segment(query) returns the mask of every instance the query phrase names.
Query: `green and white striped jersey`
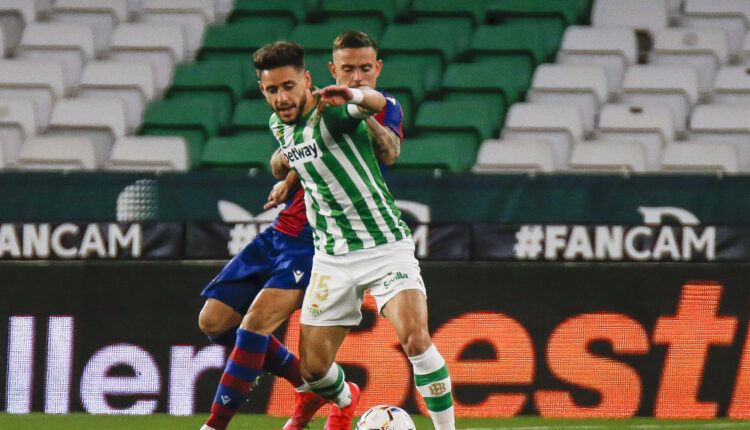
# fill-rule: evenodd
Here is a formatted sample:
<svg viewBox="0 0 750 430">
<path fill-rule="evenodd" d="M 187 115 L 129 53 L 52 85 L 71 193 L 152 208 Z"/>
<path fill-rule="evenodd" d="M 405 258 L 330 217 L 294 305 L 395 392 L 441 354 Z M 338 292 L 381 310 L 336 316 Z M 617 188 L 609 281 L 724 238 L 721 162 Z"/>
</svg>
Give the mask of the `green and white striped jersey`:
<svg viewBox="0 0 750 430">
<path fill-rule="evenodd" d="M 350 116 L 346 106 L 327 106 L 322 114 L 315 109 L 300 118 L 296 124 L 288 125 L 279 120 L 276 114 L 272 115 L 269 122 L 270 129 L 292 166 L 300 176 L 305 195 L 307 217 L 313 229 L 313 234 L 316 250 L 332 255 L 341 255 L 349 252 L 394 242 L 410 235 L 410 231 L 403 221 L 392 196 L 385 183 L 373 150 L 372 136 L 363 119 Z"/>
</svg>

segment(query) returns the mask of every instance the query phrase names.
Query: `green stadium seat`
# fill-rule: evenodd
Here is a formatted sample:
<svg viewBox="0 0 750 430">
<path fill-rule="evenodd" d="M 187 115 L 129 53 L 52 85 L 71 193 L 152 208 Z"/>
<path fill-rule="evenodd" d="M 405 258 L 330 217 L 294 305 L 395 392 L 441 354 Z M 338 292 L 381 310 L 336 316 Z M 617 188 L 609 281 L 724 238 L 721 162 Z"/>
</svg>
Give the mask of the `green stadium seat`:
<svg viewBox="0 0 750 430">
<path fill-rule="evenodd" d="M 229 123 L 233 106 L 245 94 L 245 80 L 241 64 L 234 62 L 204 62 L 179 65 L 176 69 L 172 85 L 168 90 L 167 97 L 171 99 L 179 99 L 189 103 L 198 98 L 214 101 L 221 127 L 226 127 Z"/>
<path fill-rule="evenodd" d="M 546 39 L 546 35 L 538 32 L 528 32 L 523 28 L 508 24 L 493 26 L 480 26 L 473 35 L 470 46 L 470 50 L 474 58 L 487 55 L 491 56 L 500 55 L 523 57 L 527 58 L 531 67 L 544 62 L 548 55 Z"/>
<path fill-rule="evenodd" d="M 269 133 L 269 119 L 272 111 L 265 99 L 248 99 L 242 100 L 236 105 L 232 121 L 232 129 L 235 131 L 250 130 L 262 130 Z"/>
<path fill-rule="evenodd" d="M 402 145 L 400 157 L 392 167 L 396 169 L 409 168 L 432 169 L 443 169 L 451 172 L 460 173 L 469 171 L 475 162 L 478 148 L 473 135 L 464 133 L 428 135 L 405 139 Z"/>
<path fill-rule="evenodd" d="M 552 61 L 559 48 L 566 25 L 562 20 L 556 17 L 537 17 L 533 18 L 523 17 L 514 17 L 507 20 L 505 25 L 516 26 L 518 30 L 527 34 L 529 33 L 542 34 L 544 38 L 546 50 L 546 60 Z"/>
<path fill-rule="evenodd" d="M 434 16 L 466 17 L 470 19 L 475 26 L 484 22 L 484 15 L 483 0 L 464 0 L 460 1 L 452 0 L 412 0 L 410 14 L 417 17 Z"/>
<path fill-rule="evenodd" d="M 310 24 L 306 24 L 300 25 L 294 28 L 289 35 L 288 39 L 302 44 L 305 48 L 306 53 L 326 53 L 331 54 L 334 39 L 343 32 L 351 30 L 362 31 L 366 33 L 376 40 L 380 37 L 382 27 L 379 22 L 366 18 L 336 19 L 334 18 L 324 23 Z"/>
<path fill-rule="evenodd" d="M 464 24 L 458 24 L 452 20 L 446 20 L 448 24 L 437 22 L 402 24 L 397 24 L 389 26 L 383 35 L 381 42 L 381 51 L 384 56 L 392 54 L 407 54 L 417 56 L 434 56 L 440 59 L 443 65 L 453 62 L 459 53 L 463 51 L 468 43 L 467 36 L 470 32 L 470 28 L 466 28 Z"/>
<path fill-rule="evenodd" d="M 241 21 L 258 17 L 269 18 L 283 17 L 292 20 L 292 24 L 304 22 L 308 12 L 316 2 L 311 0 L 236 0 L 232 14 L 228 17 L 230 22 Z"/>
<path fill-rule="evenodd" d="M 528 90 L 533 72 L 528 62 L 518 60 L 512 57 L 496 57 L 486 59 L 485 61 L 472 63 L 454 63 L 448 66 L 443 77 L 442 86 L 442 92 L 446 98 L 451 99 L 480 98 L 490 100 L 507 108 L 512 104 L 520 100 L 522 94 Z"/>
<path fill-rule="evenodd" d="M 200 164 L 200 157 L 205 141 L 209 138 L 219 134 L 220 124 L 216 107 L 212 101 L 203 99 L 196 99 L 189 103 L 178 99 L 166 99 L 152 102 L 147 106 L 139 133 L 140 135 L 161 136 L 180 136 L 186 139 L 190 148 L 191 157 L 193 168 Z"/>
<path fill-rule="evenodd" d="M 246 15 L 232 20 L 228 21 L 231 25 L 243 25 L 259 27 L 264 27 L 271 26 L 277 29 L 279 33 L 288 34 L 295 26 L 295 21 L 292 17 L 286 16 L 266 16 L 260 15 L 256 16 Z"/>
<path fill-rule="evenodd" d="M 310 71 L 313 80 L 313 84 L 318 87 L 322 87 L 336 83 L 331 74 L 328 66 L 332 59 L 332 56 L 330 52 L 324 53 L 314 53 L 305 55 L 306 68 Z"/>
<path fill-rule="evenodd" d="M 426 92 L 426 82 L 431 79 L 427 79 L 427 68 L 421 67 L 417 67 L 412 59 L 406 56 L 397 56 L 394 58 L 387 58 L 384 62 L 383 68 L 377 84 L 378 89 L 386 91 L 398 100 L 402 106 L 404 117 L 403 121 L 405 131 L 408 132 L 411 127 L 414 114 L 414 108 L 425 98 Z M 439 68 L 436 74 L 432 79 L 439 78 Z"/>
<path fill-rule="evenodd" d="M 341 15 L 350 16 L 354 15 L 359 16 L 364 16 L 368 15 L 378 17 L 384 24 L 393 22 L 395 18 L 403 9 L 407 2 L 406 0 L 396 1 L 398 0 L 381 0 L 374 2 L 370 0 L 322 0 L 321 5 L 321 11 L 324 15 L 329 16 Z"/>
<path fill-rule="evenodd" d="M 577 0 L 572 1 L 560 0 L 488 0 L 485 4 L 485 12 L 490 20 L 501 20 L 510 17 L 555 17 L 561 19 L 565 25 L 572 25 L 578 23 L 580 19 L 585 13 L 585 4 Z"/>
<path fill-rule="evenodd" d="M 425 96 L 438 88 L 442 77 L 442 61 L 437 56 L 431 55 L 422 55 L 415 53 L 410 54 L 388 54 L 383 57 L 384 64 L 383 68 L 385 73 L 389 73 L 388 70 L 393 66 L 398 69 L 410 71 L 408 73 L 423 77 L 423 87 Z M 387 77 L 389 81 L 393 82 L 391 77 Z M 378 85 L 383 86 L 379 81 Z M 393 77 L 393 79 L 398 79 L 398 77 Z"/>
<path fill-rule="evenodd" d="M 446 101 L 426 101 L 421 104 L 415 120 L 415 127 L 421 136 L 425 131 L 436 132 L 467 132 L 475 135 L 476 147 L 481 141 L 498 134 L 500 126 L 504 121 L 495 115 L 496 109 L 484 101 L 472 100 L 448 100 Z"/>
<path fill-rule="evenodd" d="M 262 131 L 258 130 L 239 133 L 235 135 L 211 138 L 206 144 L 202 154 L 202 166 L 207 167 L 230 168 L 256 168 L 269 169 L 269 161 L 277 146 L 269 130 Z"/>
</svg>

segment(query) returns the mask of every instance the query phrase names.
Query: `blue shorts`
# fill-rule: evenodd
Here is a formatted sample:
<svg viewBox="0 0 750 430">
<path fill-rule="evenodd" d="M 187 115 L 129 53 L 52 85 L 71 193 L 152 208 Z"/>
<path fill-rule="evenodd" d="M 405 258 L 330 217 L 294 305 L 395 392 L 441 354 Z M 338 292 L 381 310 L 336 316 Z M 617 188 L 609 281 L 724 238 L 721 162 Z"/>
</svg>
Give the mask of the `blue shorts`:
<svg viewBox="0 0 750 430">
<path fill-rule="evenodd" d="M 230 306 L 242 315 L 246 313 L 255 298 L 263 288 L 295 289 L 304 290 L 309 283 L 315 246 L 311 240 L 301 240 L 277 231 L 271 226 L 262 232 L 238 254 L 229 261 L 220 272 L 202 291 L 201 296 L 218 300 Z"/>
</svg>

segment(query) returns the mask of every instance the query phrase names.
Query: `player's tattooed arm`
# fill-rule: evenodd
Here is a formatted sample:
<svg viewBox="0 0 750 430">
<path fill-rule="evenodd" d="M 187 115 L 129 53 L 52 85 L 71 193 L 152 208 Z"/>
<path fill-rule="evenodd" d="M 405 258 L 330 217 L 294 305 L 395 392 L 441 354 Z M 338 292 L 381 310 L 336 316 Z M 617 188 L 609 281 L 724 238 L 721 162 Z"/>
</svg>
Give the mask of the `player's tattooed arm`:
<svg viewBox="0 0 750 430">
<path fill-rule="evenodd" d="M 274 153 L 271 158 L 270 163 L 272 174 L 276 179 L 280 180 L 284 180 L 287 176 L 291 169 L 291 167 L 284 153 L 283 153 L 279 147 Z"/>
<path fill-rule="evenodd" d="M 365 120 L 367 125 L 374 137 L 373 141 L 374 151 L 377 158 L 380 162 L 388 166 L 392 165 L 400 155 L 401 143 L 400 137 L 388 127 L 382 125 L 372 117 L 369 117 Z"/>
<path fill-rule="evenodd" d="M 341 106 L 347 104 L 355 105 L 360 112 L 367 115 L 378 112 L 385 108 L 386 104 L 386 98 L 379 92 L 369 87 L 351 88 L 340 85 L 331 85 L 315 91 L 313 94 L 321 96 L 319 107 L 320 111 L 324 109 L 326 105 L 337 106 Z"/>
<path fill-rule="evenodd" d="M 268 197 L 268 202 L 262 207 L 266 210 L 277 206 L 282 203 L 286 202 L 291 196 L 291 193 L 300 182 L 300 178 L 295 170 L 289 170 L 286 177 L 283 181 L 279 181 L 273 188 Z"/>
</svg>

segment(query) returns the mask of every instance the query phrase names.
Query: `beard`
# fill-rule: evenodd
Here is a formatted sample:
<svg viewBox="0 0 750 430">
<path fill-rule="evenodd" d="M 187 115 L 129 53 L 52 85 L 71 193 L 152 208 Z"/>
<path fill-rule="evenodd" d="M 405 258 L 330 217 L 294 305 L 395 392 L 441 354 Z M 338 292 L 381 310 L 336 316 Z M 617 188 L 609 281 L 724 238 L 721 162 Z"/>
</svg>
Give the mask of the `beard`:
<svg viewBox="0 0 750 430">
<path fill-rule="evenodd" d="M 306 104 L 307 98 L 306 94 L 303 94 L 296 104 L 295 102 L 290 106 L 284 106 L 286 107 L 290 107 L 293 109 L 297 109 L 293 117 L 294 118 L 287 119 L 283 118 L 280 112 L 280 108 L 276 107 L 274 109 L 277 115 L 284 123 L 289 124 L 293 124 L 297 122 L 301 117 L 303 113 L 304 108 Z"/>
</svg>

